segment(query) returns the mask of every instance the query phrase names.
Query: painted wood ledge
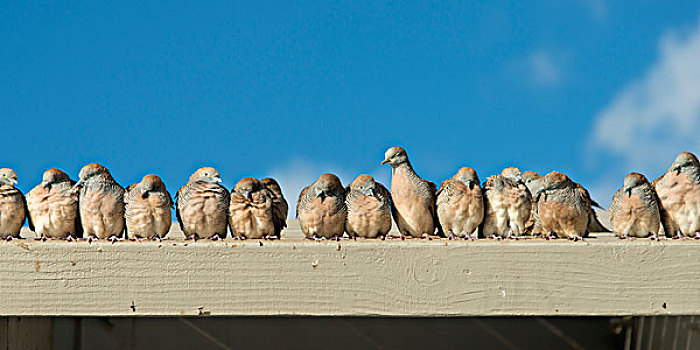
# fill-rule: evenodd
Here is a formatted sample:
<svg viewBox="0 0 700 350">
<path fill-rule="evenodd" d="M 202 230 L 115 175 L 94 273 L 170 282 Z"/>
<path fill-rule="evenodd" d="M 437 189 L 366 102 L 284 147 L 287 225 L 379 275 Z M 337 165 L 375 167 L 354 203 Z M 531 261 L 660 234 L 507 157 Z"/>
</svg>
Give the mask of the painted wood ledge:
<svg viewBox="0 0 700 350">
<path fill-rule="evenodd" d="M 579 242 L 532 239 L 515 241 L 482 240 L 478 241 L 410 240 L 318 242 L 290 238 L 280 241 L 184 241 L 99 243 L 25 240 L 0 243 L 0 316 L 169 316 L 192 315 L 378 315 L 401 316 L 508 315 L 700 315 L 700 242 L 692 240 L 628 241 L 611 238 L 598 238 Z"/>
</svg>

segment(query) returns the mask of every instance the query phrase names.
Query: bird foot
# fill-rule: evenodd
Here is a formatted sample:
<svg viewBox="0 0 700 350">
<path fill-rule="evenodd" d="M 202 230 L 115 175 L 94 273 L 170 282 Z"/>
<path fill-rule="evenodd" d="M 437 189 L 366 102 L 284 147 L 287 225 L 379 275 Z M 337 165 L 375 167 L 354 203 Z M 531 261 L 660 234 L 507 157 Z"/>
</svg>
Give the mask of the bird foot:
<svg viewBox="0 0 700 350">
<path fill-rule="evenodd" d="M 280 238 L 274 235 L 268 235 L 264 237 L 263 238 L 263 239 L 268 240 L 276 240 Z"/>
<path fill-rule="evenodd" d="M 217 234 L 215 234 L 215 235 L 208 238 L 212 241 L 217 241 L 221 240 L 221 237 Z"/>
<path fill-rule="evenodd" d="M 86 238 L 86 242 L 87 240 L 88 244 L 90 244 L 94 241 L 97 241 L 97 238 L 94 236 L 89 236 Z"/>
<path fill-rule="evenodd" d="M 155 236 L 151 237 L 151 240 L 159 242 L 159 243 L 162 242 L 162 238 L 158 236 Z"/>
<path fill-rule="evenodd" d="M 190 241 L 190 240 L 194 242 L 198 241 L 197 240 L 197 236 L 194 234 L 192 235 L 191 235 L 185 238 L 185 241 Z"/>
<path fill-rule="evenodd" d="M 47 241 L 47 237 L 43 235 L 42 236 L 34 238 L 34 240 L 38 241 L 42 241 L 43 242 Z"/>
<path fill-rule="evenodd" d="M 324 237 L 320 237 L 314 236 L 313 239 L 318 242 L 324 241 L 327 239 Z"/>
<path fill-rule="evenodd" d="M 73 236 L 69 235 L 69 237 L 68 235 L 66 239 L 68 242 L 72 242 L 75 241 L 75 237 L 74 239 Z"/>
<path fill-rule="evenodd" d="M 515 235 L 510 235 L 509 234 L 508 239 L 513 240 L 519 240 L 520 238 L 519 236 Z"/>
<path fill-rule="evenodd" d="M 579 236 L 572 236 L 574 237 L 569 237 L 569 240 L 574 241 L 572 242 L 583 241 L 583 238 Z"/>
<path fill-rule="evenodd" d="M 14 240 L 15 238 L 12 236 L 8 236 L 4 239 L 9 242 L 10 241 Z"/>
<path fill-rule="evenodd" d="M 113 235 L 108 238 L 108 239 L 111 243 L 112 244 L 113 244 L 120 240 L 119 238 Z"/>
</svg>

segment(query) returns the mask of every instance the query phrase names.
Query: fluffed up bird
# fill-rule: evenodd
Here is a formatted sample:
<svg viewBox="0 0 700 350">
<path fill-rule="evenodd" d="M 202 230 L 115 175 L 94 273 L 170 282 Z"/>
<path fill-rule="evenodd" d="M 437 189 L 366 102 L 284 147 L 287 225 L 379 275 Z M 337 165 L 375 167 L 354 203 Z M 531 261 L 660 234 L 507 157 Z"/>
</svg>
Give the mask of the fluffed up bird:
<svg viewBox="0 0 700 350">
<path fill-rule="evenodd" d="M 388 191 L 382 184 L 375 181 L 372 176 L 363 174 L 358 176 L 346 189 L 346 196 L 345 201 L 347 209 L 346 231 L 350 237 L 370 238 L 385 237 L 391 229 L 392 225 L 390 196 Z"/>
<path fill-rule="evenodd" d="M 79 215 L 79 193 L 72 187 L 76 184 L 66 173 L 61 170 L 53 168 L 46 170 L 43 174 L 41 183 L 28 192 L 26 196 L 29 218 L 34 227 L 34 231 L 43 239 L 50 238 L 80 238 L 82 231 Z"/>
<path fill-rule="evenodd" d="M 79 174 L 79 181 L 73 186 L 80 189 L 79 200 L 79 212 L 84 235 L 89 240 L 95 238 L 117 240 L 124 231 L 125 223 L 124 215 L 125 211 L 124 198 L 125 191 L 113 178 L 108 170 L 98 163 L 92 163 L 83 167 Z"/>
<path fill-rule="evenodd" d="M 287 227 L 287 220 L 289 208 L 288 203 L 283 194 L 280 186 L 276 180 L 272 178 L 265 178 L 260 181 L 262 186 L 267 189 L 272 193 L 273 197 L 272 210 L 273 208 L 273 217 L 275 228 L 275 237 L 280 238 L 282 230 Z"/>
<path fill-rule="evenodd" d="M 475 170 L 465 167 L 459 170 L 452 178 L 443 182 L 438 192 L 437 199 L 437 215 L 443 231 L 450 238 L 460 237 L 461 238 L 476 238 L 476 230 L 482 222 L 484 217 L 484 210 L 483 195 L 479 179 Z"/>
<path fill-rule="evenodd" d="M 275 195 L 269 190 L 263 186 L 261 182 L 251 176 L 240 180 L 231 191 L 231 202 L 229 212 L 229 223 L 233 237 L 244 239 L 248 238 L 255 239 L 266 238 L 268 239 L 279 238 L 279 226 L 274 223 L 284 221 L 282 217 L 275 217 L 276 214 L 280 215 L 279 211 L 276 212 L 273 207 L 273 200 Z"/>
<path fill-rule="evenodd" d="M 693 237 L 700 238 L 700 163 L 694 154 L 687 152 L 682 152 L 675 159 L 671 166 L 664 175 L 651 183 L 658 195 L 661 220 L 666 236 L 675 238 L 686 237 Z"/>
<path fill-rule="evenodd" d="M 592 207 L 593 202 L 587 191 L 581 186 L 573 181 L 566 175 L 560 172 L 554 171 L 545 176 L 544 186 L 537 191 L 536 198 L 537 212 L 543 228 L 549 238 L 558 237 L 576 240 L 587 237 L 592 220 L 598 221 Z"/>
<path fill-rule="evenodd" d="M 388 149 L 385 153 L 385 159 L 380 164 L 389 164 L 392 168 L 391 193 L 394 209 L 392 213 L 401 235 L 411 237 L 429 237 L 435 235 L 436 228 L 439 224 L 437 218 L 435 205 L 437 188 L 434 183 L 423 179 L 415 172 L 408 158 L 407 153 L 402 147 L 395 146 Z"/>
<path fill-rule="evenodd" d="M 211 167 L 203 167 L 193 173 L 186 184 L 179 189 L 176 195 L 176 216 L 183 232 L 190 239 L 203 238 L 217 239 L 226 237 L 228 222 L 228 212 L 230 204 L 230 195 L 228 190 L 219 184 L 221 180 L 218 171 Z"/>
<path fill-rule="evenodd" d="M 299 196 L 296 212 L 302 231 L 307 238 L 340 238 L 344 234 L 347 209 L 345 204 L 344 189 L 338 177 L 332 174 L 323 174 L 312 184 L 302 190 Z"/>
<path fill-rule="evenodd" d="M 171 209 L 173 206 L 172 198 L 161 178 L 156 175 L 145 175 L 140 182 L 127 187 L 125 197 L 125 215 L 127 231 L 127 237 L 130 239 L 160 239 L 165 237 L 168 233 L 172 224 Z"/>
<path fill-rule="evenodd" d="M 517 238 L 523 235 L 527 232 L 527 224 L 531 214 L 532 204 L 532 197 L 529 191 L 521 179 L 520 170 L 516 168 L 505 168 L 500 175 L 494 175 L 487 178 L 483 185 L 484 204 L 485 214 L 482 226 L 482 233 L 484 237 L 507 238 Z"/>
<path fill-rule="evenodd" d="M 657 240 L 660 223 L 660 216 L 658 206 L 658 200 L 655 192 L 644 175 L 636 173 L 630 173 L 624 178 L 623 187 L 614 194 L 610 207 L 610 219 L 614 230 L 617 236 L 623 238 L 630 238 L 635 237 L 639 238 L 650 237 Z"/>
<path fill-rule="evenodd" d="M 0 171 L 0 238 L 11 239 L 19 237 L 21 228 L 23 226 L 26 216 L 26 203 L 23 194 L 15 186 L 17 183 L 17 175 L 14 170 L 7 168 L 2 168 Z"/>
</svg>

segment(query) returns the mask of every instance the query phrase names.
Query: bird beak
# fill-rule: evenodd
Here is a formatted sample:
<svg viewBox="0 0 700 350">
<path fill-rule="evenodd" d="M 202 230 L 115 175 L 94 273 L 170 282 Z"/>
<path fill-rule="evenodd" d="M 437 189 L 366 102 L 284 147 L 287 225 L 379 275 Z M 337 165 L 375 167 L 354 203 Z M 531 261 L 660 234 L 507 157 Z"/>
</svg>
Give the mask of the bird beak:
<svg viewBox="0 0 700 350">
<path fill-rule="evenodd" d="M 673 167 L 672 171 L 674 171 L 677 173 L 675 174 L 680 174 L 681 170 L 681 166 L 679 165 L 675 165 L 677 166 Z"/>
<path fill-rule="evenodd" d="M 536 195 L 535 197 L 537 202 L 538 198 L 539 200 L 540 195 L 541 195 L 546 192 L 546 191 L 545 187 L 541 187 L 537 190 Z M 545 198 L 546 200 L 546 197 Z"/>
<path fill-rule="evenodd" d="M 367 191 L 369 196 L 374 196 L 375 194 L 374 189 L 370 188 Z"/>
<path fill-rule="evenodd" d="M 75 189 L 79 188 L 83 186 L 85 182 L 83 179 L 81 179 L 72 187 Z"/>
<path fill-rule="evenodd" d="M 221 183 L 222 181 L 223 180 L 219 177 L 214 177 L 213 180 L 217 183 Z"/>
<path fill-rule="evenodd" d="M 320 198 L 321 198 L 322 202 L 327 196 L 327 195 L 324 190 L 320 189 L 317 189 L 316 192 L 316 196 Z"/>
<path fill-rule="evenodd" d="M 148 190 L 144 189 L 142 189 L 141 192 L 141 197 L 143 198 L 147 198 L 148 196 Z"/>
<path fill-rule="evenodd" d="M 387 164 L 389 161 L 389 159 L 387 159 L 383 160 L 380 164 L 381 165 Z"/>
<path fill-rule="evenodd" d="M 51 185 L 50 182 L 44 181 L 42 181 L 41 184 L 42 187 L 46 189 L 48 189 L 50 186 Z"/>
<path fill-rule="evenodd" d="M 628 197 L 631 197 L 632 188 L 631 187 L 627 187 L 625 188 L 624 189 L 624 193 L 625 191 L 628 195 Z"/>
<path fill-rule="evenodd" d="M 469 180 L 467 181 L 466 182 L 467 187 L 471 190 L 472 188 L 473 190 L 473 183 L 474 185 L 473 181 Z"/>
</svg>

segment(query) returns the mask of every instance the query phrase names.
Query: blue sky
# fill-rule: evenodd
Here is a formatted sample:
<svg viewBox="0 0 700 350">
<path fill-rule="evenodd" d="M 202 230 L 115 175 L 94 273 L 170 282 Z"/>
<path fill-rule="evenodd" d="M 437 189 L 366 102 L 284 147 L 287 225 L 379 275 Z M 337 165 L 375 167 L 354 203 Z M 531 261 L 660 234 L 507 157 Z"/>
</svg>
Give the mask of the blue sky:
<svg viewBox="0 0 700 350">
<path fill-rule="evenodd" d="M 626 1 L 585 0 L 561 1 L 406 2 L 353 1 L 233 2 L 5 2 L 0 17 L 0 104 L 5 146 L 0 166 L 15 168 L 23 191 L 37 185 L 45 168 L 59 167 L 75 177 L 83 164 L 95 161 L 105 164 L 124 187 L 151 172 L 161 176 L 173 194 L 196 168 L 209 165 L 218 168 L 228 188 L 243 176 L 278 176 L 287 196 L 295 198 L 300 188 L 328 170 L 340 174 L 344 184 L 364 172 L 388 182 L 390 169 L 378 166 L 388 146 L 403 145 L 420 175 L 439 183 L 462 166 L 475 167 L 482 179 L 511 165 L 544 173 L 557 169 L 589 187 L 604 207 L 626 173 L 635 169 L 653 178 L 664 172 L 677 152 L 700 150 L 700 2 Z"/>
</svg>

